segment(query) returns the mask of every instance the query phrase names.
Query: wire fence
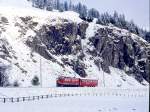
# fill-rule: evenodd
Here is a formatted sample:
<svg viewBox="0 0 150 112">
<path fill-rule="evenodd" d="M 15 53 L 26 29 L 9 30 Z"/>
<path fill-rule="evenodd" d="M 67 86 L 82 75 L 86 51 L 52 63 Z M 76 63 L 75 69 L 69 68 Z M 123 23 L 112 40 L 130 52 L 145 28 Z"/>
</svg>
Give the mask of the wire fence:
<svg viewBox="0 0 150 112">
<path fill-rule="evenodd" d="M 94 89 L 95 91 L 90 90 L 92 89 L 85 91 L 84 89 L 79 91 L 78 89 L 73 91 L 74 90 L 61 89 L 61 90 L 50 93 L 52 94 L 42 95 L 35 96 L 21 97 L 6 97 L 0 98 L 0 102 L 5 103 L 11 102 L 12 103 L 18 102 L 33 101 L 45 99 L 56 98 L 71 97 L 80 96 L 78 97 L 83 96 L 91 96 L 108 97 L 119 97 L 126 98 L 124 97 L 129 98 L 136 98 L 149 97 L 149 91 L 147 90 L 115 90 L 117 89 L 111 90 L 107 90 L 99 91 L 99 89 Z"/>
</svg>

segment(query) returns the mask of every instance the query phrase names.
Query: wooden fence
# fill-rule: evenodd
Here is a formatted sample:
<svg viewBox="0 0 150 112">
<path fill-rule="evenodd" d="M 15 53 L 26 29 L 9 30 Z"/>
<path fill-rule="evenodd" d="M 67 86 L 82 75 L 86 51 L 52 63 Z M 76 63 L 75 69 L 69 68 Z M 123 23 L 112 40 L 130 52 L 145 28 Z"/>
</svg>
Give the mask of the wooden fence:
<svg viewBox="0 0 150 112">
<path fill-rule="evenodd" d="M 123 91 L 124 92 L 118 91 L 93 91 L 95 92 L 91 91 L 84 91 L 86 92 L 81 91 L 75 92 L 76 91 L 72 92 L 74 91 L 68 91 L 68 93 L 65 89 L 65 91 L 61 91 L 54 93 L 53 93 L 46 95 L 33 96 L 23 97 L 6 97 L 0 98 L 0 102 L 2 103 L 6 103 L 10 102 L 13 103 L 18 102 L 33 101 L 45 99 L 54 98 L 72 97 L 77 96 L 103 96 L 110 97 L 108 96 L 119 97 L 133 98 L 142 97 L 149 97 L 149 91 L 140 91 L 142 92 L 136 91 L 129 92 L 125 91 L 127 92 Z"/>
</svg>

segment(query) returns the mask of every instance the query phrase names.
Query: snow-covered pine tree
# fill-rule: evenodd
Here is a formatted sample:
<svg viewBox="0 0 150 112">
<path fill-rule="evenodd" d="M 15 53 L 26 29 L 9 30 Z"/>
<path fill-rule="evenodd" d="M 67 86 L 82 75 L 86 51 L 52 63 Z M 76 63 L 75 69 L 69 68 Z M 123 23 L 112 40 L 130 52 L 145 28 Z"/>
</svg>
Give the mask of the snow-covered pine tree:
<svg viewBox="0 0 150 112">
<path fill-rule="evenodd" d="M 90 16 L 94 18 L 99 18 L 99 12 L 95 9 L 93 8 L 88 11 L 88 16 Z"/>
<path fill-rule="evenodd" d="M 116 10 L 113 15 L 113 18 L 115 26 L 119 26 L 119 16 Z"/>
<path fill-rule="evenodd" d="M 43 9 L 47 3 L 46 4 L 47 0 L 32 0 L 32 6 L 38 8 Z"/>
<path fill-rule="evenodd" d="M 149 42 L 150 42 L 150 32 L 147 32 L 145 35 L 145 39 Z"/>
<path fill-rule="evenodd" d="M 71 0 L 70 0 L 69 5 L 69 10 L 73 10 L 73 6 Z"/>
<path fill-rule="evenodd" d="M 33 7 L 44 9 L 42 8 L 46 8 L 46 10 L 51 11 L 54 9 L 58 10 L 62 12 L 62 11 L 66 11 L 71 10 L 76 12 L 80 14 L 80 17 L 81 19 L 89 21 L 89 22 L 93 20 L 93 18 L 98 18 L 98 19 L 97 23 L 100 24 L 106 25 L 113 24 L 115 26 L 129 30 L 131 32 L 143 37 L 144 39 L 149 40 L 146 35 L 147 31 L 145 31 L 141 28 L 140 28 L 136 25 L 135 25 L 133 21 L 128 22 L 125 18 L 126 17 L 122 14 L 119 15 L 116 11 L 115 11 L 113 15 L 108 14 L 107 12 L 103 14 L 100 15 L 98 10 L 97 12 L 97 10 L 93 8 L 88 10 L 86 6 L 80 3 L 79 3 L 76 5 L 72 4 L 71 0 L 69 1 L 71 2 L 66 1 L 62 2 L 59 1 L 61 0 L 32 0 L 32 3 Z"/>
<path fill-rule="evenodd" d="M 47 0 L 46 3 L 46 10 L 51 11 L 53 10 L 54 5 L 54 1 L 52 0 Z"/>
<path fill-rule="evenodd" d="M 60 0 L 56 0 L 56 9 L 59 10 L 60 10 Z"/>
<path fill-rule="evenodd" d="M 64 10 L 67 11 L 69 10 L 68 2 L 66 0 L 64 3 Z"/>
<path fill-rule="evenodd" d="M 38 86 L 40 84 L 39 79 L 37 76 L 34 76 L 31 82 L 33 84 L 31 85 Z"/>
</svg>

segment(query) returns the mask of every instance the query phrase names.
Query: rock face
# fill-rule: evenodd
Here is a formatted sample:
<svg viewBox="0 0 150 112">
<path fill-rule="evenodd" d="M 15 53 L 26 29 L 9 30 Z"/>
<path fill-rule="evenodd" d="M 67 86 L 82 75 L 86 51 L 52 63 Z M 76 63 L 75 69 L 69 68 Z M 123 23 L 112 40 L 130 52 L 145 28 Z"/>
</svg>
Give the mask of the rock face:
<svg viewBox="0 0 150 112">
<path fill-rule="evenodd" d="M 80 42 L 80 38 L 79 40 L 78 36 L 84 37 L 86 35 L 84 34 L 85 32 L 86 28 L 82 27 L 84 26 L 81 27 L 75 23 L 67 21 L 68 20 L 61 20 L 62 22 L 62 24 L 58 24 L 54 26 L 50 25 L 43 25 L 42 27 L 38 32 L 35 38 L 30 42 L 30 40 L 27 41 L 27 44 L 31 47 L 33 47 L 38 48 L 35 45 L 39 44 L 37 43 L 45 45 L 46 48 L 50 50 L 52 54 L 61 55 L 59 54 L 65 55 L 69 54 L 68 55 L 81 50 Z M 83 30 L 84 32 L 84 33 L 81 33 Z M 86 25 L 87 27 L 87 24 Z"/>
<path fill-rule="evenodd" d="M 12 57 L 12 53 L 10 52 L 12 52 L 11 48 L 8 44 L 10 43 L 6 42 L 8 41 L 4 39 L 0 39 L 0 58 L 4 60 L 6 60 L 10 62 L 10 61 Z M 0 86 L 7 86 L 8 84 L 8 77 L 6 72 L 9 67 L 10 66 L 8 66 L 5 64 L 1 63 L 1 60 L 0 62 Z"/>
<path fill-rule="evenodd" d="M 89 23 L 81 20 L 77 15 L 76 20 L 68 19 L 68 15 L 66 18 L 62 18 L 62 13 L 58 13 L 59 17 L 50 18 L 49 14 L 41 23 L 41 19 L 39 15 L 31 16 L 18 16 L 12 15 L 12 18 L 5 16 L 0 18 L 0 86 L 5 86 L 10 84 L 8 80 L 11 80 L 11 85 L 15 85 L 16 80 L 18 84 L 21 84 L 25 87 L 30 86 L 33 77 L 38 76 L 42 74 L 44 78 L 43 78 L 46 84 L 49 82 L 56 81 L 56 77 L 60 75 L 64 75 L 72 77 L 76 76 L 82 78 L 93 78 L 99 79 L 100 84 L 103 80 L 103 73 L 105 73 L 108 86 L 109 87 L 113 84 L 120 87 L 124 83 L 125 87 L 135 81 L 133 85 L 137 85 L 137 81 L 143 84 L 147 84 L 149 81 L 149 77 L 150 71 L 149 67 L 150 59 L 150 44 L 144 40 L 142 38 L 128 32 L 128 31 L 111 26 L 101 26 L 95 23 L 94 21 Z M 117 69 L 120 74 L 117 72 L 111 72 Z M 54 16 L 53 13 L 52 11 L 50 16 Z M 133 80 L 128 78 L 132 76 Z M 44 60 L 42 63 L 40 59 Z M 125 76 L 121 75 L 125 73 Z"/>
<path fill-rule="evenodd" d="M 134 74 L 134 76 L 140 83 L 143 79 L 143 78 L 148 81 L 149 81 L 149 61 L 150 63 L 149 56 L 150 48 L 148 43 L 146 41 L 146 43 L 142 41 L 138 40 L 138 36 L 137 39 L 134 39 L 133 36 L 136 36 L 129 33 L 129 32 L 124 35 L 123 36 L 122 30 L 117 30 L 110 28 L 105 27 L 107 28 L 102 28 L 98 29 L 98 30 L 94 37 L 93 36 L 90 40 L 94 47 L 96 48 L 95 51 L 98 56 L 102 57 L 103 61 L 101 64 L 102 67 L 105 72 L 110 73 L 109 66 L 114 66 L 112 67 L 118 68 L 123 70 L 130 75 L 130 74 Z"/>
<path fill-rule="evenodd" d="M 45 58 L 49 60 L 55 60 L 52 55 L 69 55 L 73 54 L 76 55 L 81 52 L 82 52 L 81 39 L 84 39 L 86 34 L 86 30 L 88 26 L 88 23 L 84 22 L 77 24 L 76 23 L 61 19 L 61 24 L 53 25 L 43 25 L 39 31 L 38 31 L 36 36 L 35 37 L 31 37 L 27 39 L 26 44 L 34 51 L 35 51 L 41 55 Z M 80 62 L 80 59 L 82 59 L 82 54 L 78 56 L 79 60 L 71 60 L 67 63 L 62 59 L 65 65 L 66 64 L 67 64 L 72 67 L 73 70 L 82 77 L 88 76 L 87 75 L 84 69 L 85 69 L 84 64 Z"/>
<path fill-rule="evenodd" d="M 111 66 L 125 71 L 128 75 L 133 75 L 140 83 L 144 79 L 149 82 L 149 54 L 148 54 L 150 51 L 149 44 L 140 40 L 138 40 L 139 37 L 123 30 L 110 27 L 106 27 L 104 28 L 98 28 L 98 29 L 93 37 L 89 38 L 90 43 L 90 47 L 95 47 L 92 51 L 87 48 L 87 52 L 92 56 L 95 57 L 99 56 L 98 57 L 102 58 L 102 60 L 95 63 L 97 66 L 102 68 L 106 73 L 110 73 L 110 71 L 109 67 Z M 66 62 L 66 60 L 62 59 L 64 64 L 66 64 L 72 67 L 74 71 L 80 75 L 82 77 L 86 77 L 87 75 L 85 71 L 85 67 L 83 63 L 81 65 L 81 60 L 86 56 L 83 52 L 82 46 L 81 39 L 86 39 L 86 30 L 88 26 L 88 24 L 84 22 L 83 22 L 79 24 L 75 24 L 74 22 L 70 22 L 66 20 L 61 20 L 63 24 L 58 24 L 54 26 L 50 25 L 43 25 L 39 31 L 38 31 L 36 36 L 34 37 L 32 41 L 29 38 L 27 41 L 27 45 L 47 59 L 52 59 L 52 56 L 49 54 L 60 55 L 70 55 L 72 54 L 77 55 L 78 59 L 77 61 L 71 60 Z M 82 59 L 79 54 L 78 56 L 78 53 L 82 53 Z"/>
</svg>

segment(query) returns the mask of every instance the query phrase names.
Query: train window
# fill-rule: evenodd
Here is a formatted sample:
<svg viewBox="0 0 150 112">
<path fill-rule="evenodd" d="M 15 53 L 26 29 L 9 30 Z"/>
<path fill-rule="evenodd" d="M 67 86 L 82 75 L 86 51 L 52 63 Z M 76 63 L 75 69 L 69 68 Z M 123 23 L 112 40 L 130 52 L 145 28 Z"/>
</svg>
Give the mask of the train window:
<svg viewBox="0 0 150 112">
<path fill-rule="evenodd" d="M 65 77 L 65 81 L 70 81 L 72 79 L 66 78 Z"/>
</svg>

